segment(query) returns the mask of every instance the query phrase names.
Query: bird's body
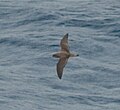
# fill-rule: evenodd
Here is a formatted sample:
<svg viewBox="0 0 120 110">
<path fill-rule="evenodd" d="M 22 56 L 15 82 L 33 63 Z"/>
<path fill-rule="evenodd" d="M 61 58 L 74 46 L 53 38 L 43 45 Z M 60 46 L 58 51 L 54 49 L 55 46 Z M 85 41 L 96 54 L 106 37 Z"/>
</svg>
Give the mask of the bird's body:
<svg viewBox="0 0 120 110">
<path fill-rule="evenodd" d="M 53 54 L 53 57 L 59 58 L 63 58 L 64 57 L 69 58 L 70 55 L 71 54 L 65 51 L 60 51 L 60 52 Z"/>
<path fill-rule="evenodd" d="M 63 68 L 64 68 L 69 58 L 70 57 L 74 57 L 79 55 L 76 55 L 70 52 L 68 44 L 68 34 L 66 34 L 63 38 L 60 43 L 61 49 L 60 51 L 52 55 L 54 56 L 52 57 L 59 58 L 59 62 L 57 64 L 57 73 L 59 78 L 61 79 L 62 77 L 63 72 Z"/>
</svg>

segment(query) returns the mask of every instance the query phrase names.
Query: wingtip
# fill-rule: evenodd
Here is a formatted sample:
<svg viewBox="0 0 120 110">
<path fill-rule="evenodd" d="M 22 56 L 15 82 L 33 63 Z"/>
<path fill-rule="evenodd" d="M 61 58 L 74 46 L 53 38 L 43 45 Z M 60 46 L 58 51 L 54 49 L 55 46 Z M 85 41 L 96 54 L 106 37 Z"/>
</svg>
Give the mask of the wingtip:
<svg viewBox="0 0 120 110">
<path fill-rule="evenodd" d="M 58 76 L 60 80 L 63 78 Z"/>
<path fill-rule="evenodd" d="M 68 33 L 67 33 L 64 35 L 68 37 Z"/>
<path fill-rule="evenodd" d="M 58 78 L 61 79 L 62 79 L 62 76 L 58 74 Z"/>
</svg>

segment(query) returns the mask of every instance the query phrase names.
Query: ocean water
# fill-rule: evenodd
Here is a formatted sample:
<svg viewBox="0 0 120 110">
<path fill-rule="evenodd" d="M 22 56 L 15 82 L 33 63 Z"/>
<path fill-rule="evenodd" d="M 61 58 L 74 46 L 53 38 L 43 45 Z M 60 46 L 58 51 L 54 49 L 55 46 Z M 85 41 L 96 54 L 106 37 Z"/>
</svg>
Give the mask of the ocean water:
<svg viewBox="0 0 120 110">
<path fill-rule="evenodd" d="M 120 108 L 120 0 L 0 0 L 0 110 L 119 110 Z M 64 70 L 63 76 L 61 80 L 58 79 L 56 72 L 56 64 L 59 60 L 52 57 L 52 54 L 60 49 L 59 43 L 65 33 L 69 33 L 69 42 L 70 50 L 74 52 L 79 54 L 79 57 L 74 58 L 70 58 Z"/>
</svg>

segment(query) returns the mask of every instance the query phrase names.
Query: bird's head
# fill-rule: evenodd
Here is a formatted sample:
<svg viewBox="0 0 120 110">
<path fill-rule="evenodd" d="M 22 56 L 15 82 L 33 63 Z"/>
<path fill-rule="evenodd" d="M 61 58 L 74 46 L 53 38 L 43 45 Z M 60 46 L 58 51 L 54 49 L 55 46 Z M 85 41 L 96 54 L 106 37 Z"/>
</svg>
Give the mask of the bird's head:
<svg viewBox="0 0 120 110">
<path fill-rule="evenodd" d="M 70 53 L 70 57 L 75 57 L 79 56 L 79 54 Z"/>
</svg>

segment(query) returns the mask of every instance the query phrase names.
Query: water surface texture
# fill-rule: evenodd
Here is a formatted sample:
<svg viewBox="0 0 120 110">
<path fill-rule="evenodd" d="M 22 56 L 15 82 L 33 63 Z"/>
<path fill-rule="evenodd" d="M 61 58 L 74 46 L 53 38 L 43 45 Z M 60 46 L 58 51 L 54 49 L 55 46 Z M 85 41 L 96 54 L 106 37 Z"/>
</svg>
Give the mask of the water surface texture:
<svg viewBox="0 0 120 110">
<path fill-rule="evenodd" d="M 120 0 L 0 0 L 0 110 L 119 110 L 120 108 Z M 79 57 L 75 58 L 70 58 L 64 70 L 64 74 L 62 80 L 59 80 L 56 73 L 56 64 L 59 59 L 52 58 L 52 54 L 60 49 L 59 44 L 60 40 L 65 33 L 69 33 L 69 40 L 70 50 L 75 52 L 79 54 Z"/>
</svg>

